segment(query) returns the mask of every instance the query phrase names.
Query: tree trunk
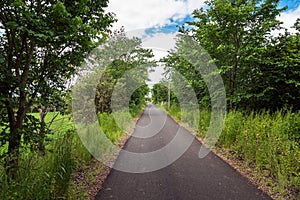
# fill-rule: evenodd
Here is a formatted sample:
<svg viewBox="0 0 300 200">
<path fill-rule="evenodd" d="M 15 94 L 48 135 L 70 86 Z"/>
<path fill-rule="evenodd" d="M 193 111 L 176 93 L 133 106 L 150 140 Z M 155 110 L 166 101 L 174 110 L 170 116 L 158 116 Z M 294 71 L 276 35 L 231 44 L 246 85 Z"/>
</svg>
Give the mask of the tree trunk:
<svg viewBox="0 0 300 200">
<path fill-rule="evenodd" d="M 230 72 L 230 84 L 229 82 L 230 88 L 230 92 L 229 90 L 230 98 L 229 96 L 230 100 L 229 105 L 230 106 L 230 110 L 231 112 L 234 108 L 233 95 L 234 97 L 234 79 L 233 68 Z"/>
<path fill-rule="evenodd" d="M 45 118 L 48 113 L 50 110 L 50 108 L 45 109 L 43 106 L 42 108 L 38 109 L 39 111 L 40 117 L 41 129 L 39 131 L 40 139 L 38 143 L 38 146 L 37 147 L 40 155 L 43 156 L 45 155 L 45 147 L 44 143 L 45 135 L 45 131 L 47 127 L 46 128 Z M 52 120 L 49 125 L 51 125 L 51 124 L 57 115 L 52 119 Z"/>
<path fill-rule="evenodd" d="M 236 77 L 236 73 L 238 65 L 238 57 L 235 61 L 234 66 L 230 71 L 230 84 L 229 82 L 230 87 L 229 91 L 230 97 L 230 110 L 231 112 L 234 108 L 235 107 L 233 97 L 234 99 L 235 87 Z"/>
<path fill-rule="evenodd" d="M 234 98 L 236 83 L 236 76 L 238 68 L 239 58 L 239 50 L 241 45 L 239 37 L 239 26 L 240 26 L 236 21 L 235 26 L 235 30 L 233 34 L 234 39 L 234 43 L 235 53 L 233 60 L 233 67 L 230 71 L 230 110 L 231 112 L 234 108 L 235 106 L 234 101 L 233 97 Z"/>
<path fill-rule="evenodd" d="M 23 93 L 22 92 L 20 99 L 19 107 L 16 118 L 13 108 L 9 102 L 6 103 L 6 108 L 7 108 L 10 127 L 10 133 L 8 141 L 8 151 L 7 156 L 5 161 L 5 165 L 6 173 L 8 177 L 8 180 L 16 180 L 17 178 L 17 174 L 19 166 L 19 151 L 21 143 L 22 130 L 23 122 L 26 112 L 25 106 L 26 102 L 25 94 Z"/>
<path fill-rule="evenodd" d="M 5 163 L 6 173 L 9 179 L 9 180 L 13 180 L 17 179 L 17 173 L 19 165 L 19 151 L 21 140 L 21 135 L 20 130 L 16 125 L 16 128 L 12 130 L 10 130 L 10 137 L 8 141 L 9 142 L 8 151 L 8 156 Z"/>
<path fill-rule="evenodd" d="M 26 61 L 24 67 L 22 68 L 23 72 L 19 77 L 20 79 L 20 83 L 19 87 L 20 92 L 18 100 L 18 110 L 15 118 L 14 108 L 11 104 L 13 96 L 13 92 L 8 92 L 9 99 L 6 103 L 6 106 L 8 113 L 10 128 L 10 135 L 8 141 L 8 153 L 5 164 L 6 172 L 10 180 L 15 180 L 17 177 L 17 173 L 19 166 L 19 149 L 21 144 L 22 130 L 23 123 L 26 113 L 29 106 L 28 104 L 26 108 L 26 90 L 25 90 L 28 79 L 28 76 L 32 59 L 35 43 L 35 41 L 32 41 L 31 44 L 26 44 L 25 48 L 27 53 L 26 57 Z M 9 69 L 13 69 L 13 65 L 12 58 L 10 60 Z M 24 35 L 24 40 L 26 39 L 26 35 Z"/>
</svg>

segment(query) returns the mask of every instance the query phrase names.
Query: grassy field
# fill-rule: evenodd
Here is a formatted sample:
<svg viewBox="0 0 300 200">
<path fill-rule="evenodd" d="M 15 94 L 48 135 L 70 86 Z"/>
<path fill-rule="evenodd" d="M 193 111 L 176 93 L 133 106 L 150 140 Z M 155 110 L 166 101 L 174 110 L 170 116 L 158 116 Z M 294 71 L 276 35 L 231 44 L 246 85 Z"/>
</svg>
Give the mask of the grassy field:
<svg viewBox="0 0 300 200">
<path fill-rule="evenodd" d="M 46 114 L 45 121 L 47 126 L 53 121 L 50 127 L 52 134 L 47 134 L 45 139 L 46 155 L 42 156 L 35 152 L 25 145 L 21 150 L 20 158 L 19 179 L 9 184 L 3 167 L 4 159 L 0 158 L 0 199 L 59 199 L 83 199 L 87 196 L 81 196 L 85 191 L 79 192 L 75 190 L 79 189 L 73 184 L 72 175 L 73 172 L 86 169 L 91 162 L 94 159 L 84 145 L 76 132 L 74 123 L 69 115 L 63 115 L 54 112 Z M 119 125 L 128 129 L 132 128 L 133 123 L 128 125 L 125 120 L 128 116 L 123 113 L 116 113 L 120 118 L 117 124 L 112 114 L 103 113 L 98 115 L 99 119 L 99 123 L 106 136 L 113 144 L 117 144 L 123 133 Z M 7 145 L 0 147 L 0 155 L 4 155 L 7 150 Z M 31 113 L 37 118 L 39 118 L 39 113 Z"/>
<path fill-rule="evenodd" d="M 78 152 L 84 150 L 77 141 L 74 126 L 69 116 L 63 116 L 56 113 L 48 113 L 45 119 L 47 126 L 54 116 L 57 115 L 50 128 L 54 134 L 48 134 L 45 141 L 46 151 L 45 156 L 41 156 L 36 152 L 31 151 L 25 144 L 20 150 L 20 156 L 18 176 L 18 180 L 8 184 L 3 165 L 3 159 L 0 166 L 0 199 L 47 199 L 66 198 L 71 194 L 69 189 L 72 171 L 75 165 L 75 160 L 74 158 Z M 7 144 L 1 148 L 1 155 L 6 152 Z M 38 118 L 40 114 L 36 113 L 31 114 Z"/>
</svg>

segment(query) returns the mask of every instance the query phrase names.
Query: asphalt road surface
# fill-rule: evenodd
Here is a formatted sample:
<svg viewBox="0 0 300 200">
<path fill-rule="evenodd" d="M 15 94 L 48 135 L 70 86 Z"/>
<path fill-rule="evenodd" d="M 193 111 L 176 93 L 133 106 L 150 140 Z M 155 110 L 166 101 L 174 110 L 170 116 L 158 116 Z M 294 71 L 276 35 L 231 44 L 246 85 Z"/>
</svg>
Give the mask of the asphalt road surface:
<svg viewBox="0 0 300 200">
<path fill-rule="evenodd" d="M 187 130 L 180 126 L 171 118 L 162 111 L 151 105 L 149 105 L 145 110 L 138 122 L 135 130 L 132 136 L 124 146 L 124 150 L 135 153 L 134 155 L 143 155 L 143 157 L 131 157 L 121 152 L 116 162 L 114 167 L 108 176 L 101 189 L 96 196 L 96 200 L 110 199 L 121 200 L 187 200 L 226 199 L 249 200 L 272 199 L 252 184 L 229 165 L 211 152 L 204 158 L 200 159 L 198 155 L 201 145 Z M 147 152 L 155 152 L 149 156 Z M 189 148 L 181 147 L 187 145 Z M 169 149 L 163 147 L 169 146 Z"/>
</svg>

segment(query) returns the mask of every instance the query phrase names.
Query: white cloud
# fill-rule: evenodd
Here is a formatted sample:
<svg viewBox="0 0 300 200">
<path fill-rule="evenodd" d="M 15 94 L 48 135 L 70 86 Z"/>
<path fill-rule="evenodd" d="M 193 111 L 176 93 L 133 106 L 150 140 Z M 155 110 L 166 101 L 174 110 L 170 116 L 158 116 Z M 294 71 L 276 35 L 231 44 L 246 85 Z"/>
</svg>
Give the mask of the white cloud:
<svg viewBox="0 0 300 200">
<path fill-rule="evenodd" d="M 161 33 L 156 33 L 152 35 L 147 35 L 149 36 L 142 40 L 142 46 L 145 48 L 151 48 L 156 49 L 159 51 L 164 51 L 166 52 L 174 48 L 175 46 L 176 41 L 176 37 L 177 33 L 167 33 L 159 32 Z M 163 29 L 162 30 L 163 32 Z"/>
<path fill-rule="evenodd" d="M 114 28 L 119 28 L 122 26 L 124 26 L 126 30 L 130 30 L 137 29 L 153 27 L 158 26 L 160 27 L 171 23 L 169 19 L 176 20 L 184 19 L 187 15 L 191 14 L 194 10 L 199 8 L 204 5 L 204 0 L 150 0 L 146 1 L 142 0 L 110 0 L 107 11 L 115 13 L 118 20 Z"/>
<path fill-rule="evenodd" d="M 165 72 L 164 67 L 159 65 L 157 66 L 152 69 L 154 71 L 150 71 L 149 74 L 149 80 L 151 81 L 148 81 L 148 85 L 152 85 L 159 82 L 165 78 L 164 74 Z"/>
<path fill-rule="evenodd" d="M 120 27 L 124 26 L 126 31 L 129 31 L 139 29 L 143 29 L 153 27 L 161 27 L 165 25 L 175 24 L 170 20 L 174 21 L 181 20 L 192 13 L 196 9 L 200 8 L 204 6 L 204 0 L 150 0 L 146 1 L 142 0 L 110 0 L 108 6 L 107 11 L 115 13 L 118 21 L 114 26 L 115 29 L 119 29 Z M 281 13 L 281 15 L 277 18 L 281 21 L 284 22 L 283 27 L 287 28 L 291 32 L 295 32 L 295 29 L 290 28 L 295 24 L 296 19 L 300 17 L 300 5 L 296 9 Z M 271 34 L 277 35 L 279 31 L 275 31 Z M 145 35 L 142 31 L 140 35 Z"/>
<path fill-rule="evenodd" d="M 168 55 L 168 51 L 174 49 L 176 42 L 176 33 L 167 33 L 159 32 L 152 35 L 149 35 L 142 40 L 142 46 L 145 48 L 152 49 L 154 56 L 157 61 L 162 58 Z M 150 85 L 156 83 L 157 83 L 163 79 L 164 77 L 163 73 L 165 72 L 164 67 L 162 66 L 158 66 L 153 69 L 155 71 L 150 72 L 149 75 L 149 79 L 151 80 L 148 84 Z"/>
<path fill-rule="evenodd" d="M 167 33 L 159 32 L 152 35 L 147 35 L 142 41 L 142 45 L 144 48 L 151 49 L 153 52 L 155 60 L 158 61 L 162 58 L 167 56 L 169 51 L 174 49 L 176 44 L 176 33 Z M 164 67 L 165 66 L 159 65 L 152 70 L 155 70 L 149 73 L 149 79 L 152 81 L 149 83 L 156 83 L 160 82 L 165 76 L 164 75 L 165 72 Z"/>
<path fill-rule="evenodd" d="M 295 10 L 290 10 L 286 12 L 281 13 L 281 14 L 277 19 L 283 22 L 283 27 L 288 29 L 290 31 L 288 32 L 294 33 L 296 30 L 292 28 L 291 28 L 294 24 L 296 21 L 296 19 L 300 18 L 300 6 L 299 4 L 298 8 L 294 9 Z"/>
</svg>

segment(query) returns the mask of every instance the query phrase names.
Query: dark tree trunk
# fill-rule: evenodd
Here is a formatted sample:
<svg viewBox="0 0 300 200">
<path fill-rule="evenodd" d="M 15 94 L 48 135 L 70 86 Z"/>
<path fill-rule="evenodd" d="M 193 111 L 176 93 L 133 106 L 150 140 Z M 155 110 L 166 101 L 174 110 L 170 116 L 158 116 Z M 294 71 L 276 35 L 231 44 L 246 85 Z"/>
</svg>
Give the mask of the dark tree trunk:
<svg viewBox="0 0 300 200">
<path fill-rule="evenodd" d="M 234 62 L 234 66 L 230 71 L 230 81 L 229 85 L 230 85 L 229 91 L 230 97 L 230 103 L 229 101 L 230 105 L 229 105 L 230 107 L 230 111 L 232 111 L 233 110 L 235 106 L 234 102 L 234 98 L 236 83 L 236 73 L 238 66 L 238 58 L 236 58 Z"/>
<path fill-rule="evenodd" d="M 19 151 L 21 139 L 21 136 L 20 129 L 16 127 L 15 129 L 10 131 L 10 137 L 8 141 L 9 142 L 8 151 L 8 155 L 6 159 L 5 165 L 6 169 L 6 173 L 11 181 L 17 179 L 17 173 L 19 165 Z"/>
<path fill-rule="evenodd" d="M 8 179 L 11 180 L 16 180 L 17 178 L 17 174 L 19 166 L 19 150 L 21 145 L 22 129 L 24 119 L 26 112 L 26 96 L 24 92 L 21 92 L 20 98 L 19 101 L 19 107 L 16 117 L 14 111 L 14 110 L 9 101 L 6 104 L 8 115 L 10 127 L 10 134 L 8 140 L 8 149 L 7 156 L 5 162 L 5 166 L 7 176 L 8 174 Z"/>
<path fill-rule="evenodd" d="M 18 87 L 20 91 L 18 101 L 18 110 L 15 117 L 14 108 L 10 102 L 14 102 L 11 100 L 13 96 L 12 92 L 8 92 L 8 96 L 10 100 L 6 102 L 6 106 L 8 113 L 10 128 L 10 133 L 8 141 L 8 153 L 5 164 L 6 172 L 10 180 L 14 180 L 17 178 L 17 174 L 19 166 L 19 152 L 21 144 L 22 130 L 23 123 L 28 107 L 26 99 L 26 90 L 25 90 L 28 79 L 28 76 L 30 68 L 30 64 L 33 56 L 34 46 L 35 42 L 33 41 L 30 43 L 25 43 L 25 47 L 27 55 L 26 56 L 26 61 L 24 65 L 22 75 L 18 74 L 20 69 L 18 68 L 21 66 L 17 66 L 17 75 L 20 79 L 20 83 L 19 87 Z M 9 66 L 10 69 L 13 68 L 12 56 L 10 59 Z M 15 35 L 12 33 L 12 45 L 14 44 L 13 40 Z M 26 39 L 27 35 L 25 34 L 23 39 Z"/>
<path fill-rule="evenodd" d="M 229 107 L 231 112 L 234 108 L 234 103 L 233 99 L 234 97 L 235 77 L 235 73 L 234 71 L 236 70 L 232 69 L 230 72 L 230 81 L 229 86 L 230 84 L 230 90 L 229 92 L 230 96 L 230 100 L 229 105 L 230 103 Z"/>
<path fill-rule="evenodd" d="M 7 109 L 10 110 L 9 115 L 10 125 L 11 123 L 10 130 L 10 135 L 8 141 L 8 153 L 5 164 L 6 172 L 7 176 L 8 174 L 9 179 L 15 180 L 17 177 L 17 172 L 19 165 L 19 151 L 21 143 L 21 137 L 22 133 L 21 132 L 23 121 L 25 114 L 25 109 L 23 114 L 17 117 L 17 121 L 15 119 L 12 107 Z"/>
<path fill-rule="evenodd" d="M 42 108 L 39 109 L 40 118 L 41 128 L 39 131 L 40 141 L 39 139 L 38 145 L 37 147 L 40 155 L 43 156 L 45 155 L 45 144 L 44 146 L 45 133 L 46 127 L 45 118 L 47 114 L 50 110 L 49 108 L 46 109 L 42 107 Z M 53 117 L 53 120 L 50 122 L 52 123 L 54 119 Z"/>
</svg>

